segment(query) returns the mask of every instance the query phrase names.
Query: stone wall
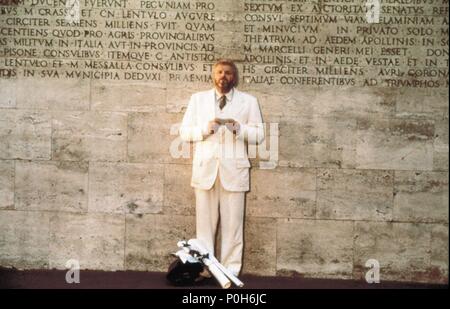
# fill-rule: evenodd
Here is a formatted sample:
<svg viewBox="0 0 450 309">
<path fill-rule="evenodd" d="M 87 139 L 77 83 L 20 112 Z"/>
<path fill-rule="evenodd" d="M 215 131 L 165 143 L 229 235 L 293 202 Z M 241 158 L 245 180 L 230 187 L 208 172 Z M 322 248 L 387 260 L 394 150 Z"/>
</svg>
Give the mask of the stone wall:
<svg viewBox="0 0 450 309">
<path fill-rule="evenodd" d="M 64 269 L 68 259 L 78 259 L 82 269 L 165 271 L 178 239 L 195 237 L 194 195 L 190 185 L 191 159 L 171 156 L 170 148 L 177 136 L 170 133 L 173 124 L 180 122 L 191 93 L 211 87 L 210 68 L 216 58 L 226 57 L 237 61 L 241 79 L 239 88 L 258 97 L 265 122 L 278 124 L 278 130 L 267 129 L 267 148 L 273 151 L 278 142 L 278 160 L 261 155 L 252 161 L 251 190 L 247 195 L 244 272 L 262 275 L 295 275 L 322 278 L 364 279 L 369 259 L 379 260 L 382 281 L 448 282 L 448 0 L 296 0 L 152 1 L 142 0 L 0 0 L 0 266 L 27 269 Z"/>
</svg>

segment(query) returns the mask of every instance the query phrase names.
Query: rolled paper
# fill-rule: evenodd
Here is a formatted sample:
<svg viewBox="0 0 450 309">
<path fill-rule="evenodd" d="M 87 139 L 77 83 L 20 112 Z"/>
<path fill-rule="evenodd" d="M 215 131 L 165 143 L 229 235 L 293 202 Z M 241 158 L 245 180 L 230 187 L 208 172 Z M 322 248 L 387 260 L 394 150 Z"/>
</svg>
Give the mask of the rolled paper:
<svg viewBox="0 0 450 309">
<path fill-rule="evenodd" d="M 191 247 L 191 248 L 199 252 L 199 253 L 203 255 L 207 255 L 209 260 L 212 261 L 210 265 L 207 265 L 210 270 L 211 270 L 211 265 L 212 265 L 216 268 L 227 277 L 236 285 L 240 287 L 244 287 L 244 283 L 235 276 L 225 267 L 208 251 L 202 242 L 198 239 L 191 239 L 187 242 Z"/>
</svg>

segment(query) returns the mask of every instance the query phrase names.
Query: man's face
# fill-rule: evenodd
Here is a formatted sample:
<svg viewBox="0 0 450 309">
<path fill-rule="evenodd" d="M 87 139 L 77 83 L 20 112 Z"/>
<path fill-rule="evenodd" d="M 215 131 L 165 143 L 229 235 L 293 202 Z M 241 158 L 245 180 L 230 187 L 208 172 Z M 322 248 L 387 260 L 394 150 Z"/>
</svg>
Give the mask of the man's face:
<svg viewBox="0 0 450 309">
<path fill-rule="evenodd" d="M 234 76 L 233 68 L 229 65 L 224 65 L 218 64 L 215 69 L 213 73 L 214 85 L 221 93 L 226 93 L 230 91 L 234 84 L 235 74 Z"/>
</svg>

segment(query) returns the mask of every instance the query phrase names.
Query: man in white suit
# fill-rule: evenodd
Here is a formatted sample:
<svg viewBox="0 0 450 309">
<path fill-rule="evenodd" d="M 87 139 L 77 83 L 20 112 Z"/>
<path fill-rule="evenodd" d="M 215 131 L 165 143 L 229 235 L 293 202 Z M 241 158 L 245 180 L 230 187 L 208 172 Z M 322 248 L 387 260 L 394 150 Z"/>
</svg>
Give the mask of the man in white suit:
<svg viewBox="0 0 450 309">
<path fill-rule="evenodd" d="M 180 135 L 183 140 L 194 142 L 194 152 L 191 184 L 194 188 L 196 199 L 196 230 L 197 238 L 204 242 L 210 252 L 214 253 L 214 244 L 218 222 L 220 216 L 221 233 L 220 262 L 237 276 L 241 270 L 242 260 L 245 192 L 249 190 L 249 172 L 250 164 L 247 153 L 247 145 L 261 143 L 264 139 L 264 132 L 260 109 L 256 98 L 235 88 L 238 83 L 238 72 L 235 64 L 229 60 L 220 60 L 213 65 L 212 74 L 214 89 L 193 94 L 186 110 L 180 130 Z"/>
</svg>

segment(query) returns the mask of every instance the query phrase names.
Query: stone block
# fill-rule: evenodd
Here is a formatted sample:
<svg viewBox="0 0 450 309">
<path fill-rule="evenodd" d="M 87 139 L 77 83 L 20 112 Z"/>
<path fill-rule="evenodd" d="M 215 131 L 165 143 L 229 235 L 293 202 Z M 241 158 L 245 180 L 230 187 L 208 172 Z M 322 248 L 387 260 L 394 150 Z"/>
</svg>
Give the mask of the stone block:
<svg viewBox="0 0 450 309">
<path fill-rule="evenodd" d="M 0 108 L 12 108 L 16 107 L 16 101 L 17 91 L 16 87 L 17 81 L 16 79 L 0 79 Z"/>
<path fill-rule="evenodd" d="M 155 162 L 162 163 L 171 161 L 170 149 L 171 145 L 179 136 L 176 131 L 171 135 L 171 127 L 181 122 L 180 115 L 172 114 L 136 113 L 132 113 L 129 115 L 128 126 L 128 157 L 131 162 Z"/>
<path fill-rule="evenodd" d="M 171 88 L 170 94 L 167 98 L 167 102 L 166 111 L 169 113 L 179 113 L 183 114 L 179 116 L 179 122 L 181 123 L 183 116 L 187 108 L 190 99 L 192 95 L 197 92 L 204 91 L 213 87 L 212 84 L 210 86 L 202 85 L 196 85 L 194 86 L 181 83 L 175 83 Z M 210 73 L 208 68 L 207 74 L 211 74 Z"/>
<path fill-rule="evenodd" d="M 50 159 L 51 153 L 51 116 L 43 112 L 37 111 L 3 110 L 0 114 L 0 159 L 27 159 L 46 160 Z"/>
<path fill-rule="evenodd" d="M 127 115 L 123 113 L 95 112 L 55 112 L 53 123 L 53 137 L 52 135 L 53 151 L 52 158 L 57 160 L 78 161 L 125 161 L 127 150 Z"/>
<path fill-rule="evenodd" d="M 327 169 L 321 169 L 318 171 L 317 184 L 317 219 L 324 219 L 365 220 L 376 220 L 387 221 L 392 220 L 393 202 L 393 188 L 394 174 L 392 171 L 374 170 L 349 170 Z"/>
<path fill-rule="evenodd" d="M 298 168 L 277 168 L 272 170 L 266 170 L 252 169 L 251 178 L 251 190 L 247 195 L 247 212 L 248 216 L 265 217 L 307 218 L 315 217 L 316 199 L 316 173 L 315 169 Z"/>
<path fill-rule="evenodd" d="M 94 110 L 117 111 L 148 112 L 156 112 L 160 113 L 165 111 L 166 105 L 166 89 L 163 84 L 151 82 L 152 83 L 140 83 L 108 82 L 93 82 L 92 91 L 92 101 L 91 108 Z"/>
<path fill-rule="evenodd" d="M 277 220 L 273 218 L 255 218 L 247 217 L 245 220 L 243 265 L 242 273 L 271 276 L 276 276 L 276 262 L 277 258 L 276 253 Z"/>
<path fill-rule="evenodd" d="M 380 270 L 380 281 L 396 281 L 419 282 L 425 282 L 429 281 L 430 271 L 430 244 L 431 238 L 430 225 L 424 224 L 402 223 L 372 222 L 355 222 L 354 275 L 355 279 L 364 280 L 365 274 L 368 270 L 364 264 L 370 259 L 374 259 L 379 262 Z"/>
<path fill-rule="evenodd" d="M 404 88 L 400 88 L 395 98 L 396 104 L 396 117 L 415 118 L 432 118 L 441 117 L 448 113 L 448 92 L 446 89 L 420 88 L 415 88 L 406 87 Z"/>
<path fill-rule="evenodd" d="M 282 119 L 279 125 L 280 139 L 279 137 L 280 161 L 280 166 L 311 167 L 346 168 L 354 167 L 356 154 L 355 150 L 357 141 L 355 136 L 356 124 L 356 120 L 326 117 L 296 118 L 286 118 Z"/>
<path fill-rule="evenodd" d="M 82 80 L 64 79 L 52 81 L 51 83 L 46 79 L 30 79 L 19 79 L 17 83 L 17 107 L 27 109 L 69 110 L 76 110 L 80 111 L 89 110 L 90 90 L 90 80 Z"/>
<path fill-rule="evenodd" d="M 181 240 L 187 240 L 195 237 L 195 218 L 192 216 L 172 216 L 150 214 L 142 215 L 130 215 L 126 215 L 126 241 L 125 268 L 129 270 L 154 271 L 166 272 L 170 263 L 173 259 L 170 254 L 178 251 L 177 242 Z"/>
<path fill-rule="evenodd" d="M 88 169 L 88 164 L 84 162 L 56 162 L 52 161 L 42 162 L 25 162 L 17 161 L 16 166 L 15 193 L 16 195 L 16 209 L 25 210 L 53 211 L 70 212 L 87 212 Z"/>
<path fill-rule="evenodd" d="M 302 277 L 329 278 L 350 279 L 352 275 L 353 263 L 353 223 L 349 221 L 331 221 L 311 220 L 285 219 L 278 221 L 277 229 L 277 275 L 297 275 Z"/>
<path fill-rule="evenodd" d="M 0 160 L 0 209 L 14 209 L 14 190 L 15 192 L 14 183 L 15 176 L 14 165 L 14 161 Z"/>
<path fill-rule="evenodd" d="M 0 210 L 0 265 L 3 267 L 14 267 L 20 269 L 45 269 L 49 267 L 49 220 L 50 214 L 45 212 L 5 210 Z"/>
<path fill-rule="evenodd" d="M 433 225 L 431 232 L 431 270 L 430 272 L 431 282 L 436 283 L 447 284 L 448 280 L 449 244 L 448 240 L 450 235 L 448 235 L 449 229 L 448 225 Z"/>
<path fill-rule="evenodd" d="M 56 213 L 50 219 L 50 268 L 65 269 L 67 261 L 73 259 L 78 261 L 81 269 L 94 269 L 109 271 L 124 270 L 125 224 L 124 215 L 114 214 L 90 213 L 82 214 Z"/>
<path fill-rule="evenodd" d="M 164 202 L 163 213 L 166 215 L 186 215 L 190 216 L 195 215 L 195 199 L 194 188 L 190 186 L 192 171 L 192 166 L 188 165 L 174 164 L 167 164 L 163 167 L 165 168 L 164 179 Z"/>
<path fill-rule="evenodd" d="M 256 87 L 248 84 L 249 78 L 252 75 L 242 74 L 241 84 L 244 89 L 253 95 L 258 99 L 263 117 L 263 121 L 267 122 L 269 118 L 274 116 L 291 117 L 299 117 L 313 114 L 315 106 L 311 104 L 317 94 L 316 89 L 292 89 L 289 91 L 284 91 L 281 89 L 274 89 L 266 87 L 261 87 L 256 89 Z"/>
<path fill-rule="evenodd" d="M 448 222 L 448 217 L 449 213 L 448 206 L 448 173 L 443 172 L 403 171 L 396 171 L 395 176 L 394 221 L 430 222 Z"/>
<path fill-rule="evenodd" d="M 433 167 L 434 170 L 439 170 L 448 171 L 449 167 L 449 121 L 448 117 L 435 120 L 435 134 L 434 138 Z"/>
<path fill-rule="evenodd" d="M 383 169 L 406 170 L 431 170 L 433 167 L 433 147 L 434 125 L 432 121 L 423 120 L 401 119 L 359 119 L 357 126 L 356 167 L 362 169 Z"/>
<path fill-rule="evenodd" d="M 94 163 L 90 163 L 89 176 L 89 212 L 128 213 L 158 213 L 162 211 L 163 197 L 164 167 L 161 165 L 125 163 Z"/>
<path fill-rule="evenodd" d="M 388 117 L 393 115 L 395 111 L 395 93 L 392 91 L 376 89 L 351 87 L 349 88 L 325 88 L 318 90 L 314 88 L 296 88 L 286 89 L 280 88 L 274 89 L 266 87 L 262 89 L 252 90 L 256 87 L 251 86 L 248 91 L 260 100 L 262 112 L 264 114 L 291 117 L 328 117 L 330 114 L 340 118 L 352 119 L 356 117 L 369 115 L 372 117 Z M 246 79 L 247 74 L 243 74 L 243 86 L 247 87 Z"/>
<path fill-rule="evenodd" d="M 380 118 L 393 116 L 395 112 L 395 91 L 391 89 L 369 88 L 352 87 L 348 88 L 340 88 L 334 88 L 322 89 L 313 97 L 310 100 L 313 115 L 333 115 L 351 119 L 360 116 L 367 116 Z"/>
</svg>

